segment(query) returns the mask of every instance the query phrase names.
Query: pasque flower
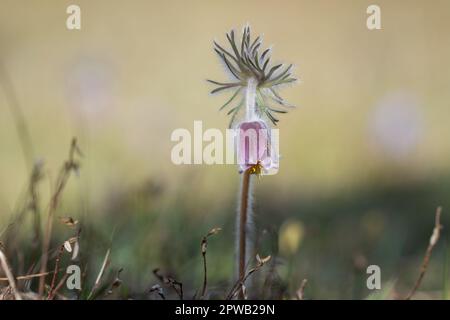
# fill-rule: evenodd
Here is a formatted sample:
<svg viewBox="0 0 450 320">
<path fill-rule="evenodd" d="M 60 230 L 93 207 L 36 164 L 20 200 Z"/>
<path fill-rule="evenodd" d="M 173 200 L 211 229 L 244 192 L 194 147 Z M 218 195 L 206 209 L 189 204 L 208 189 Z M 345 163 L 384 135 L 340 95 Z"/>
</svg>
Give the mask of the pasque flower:
<svg viewBox="0 0 450 320">
<path fill-rule="evenodd" d="M 234 90 L 231 96 L 219 110 L 229 108 L 228 114 L 231 118 L 229 126 L 238 130 L 237 149 L 238 162 L 242 172 L 251 167 L 257 165 L 261 167 L 261 172 L 264 173 L 278 166 L 278 154 L 276 154 L 270 131 L 270 124 L 276 126 L 278 120 L 274 114 L 279 113 L 287 113 L 287 109 L 293 107 L 280 96 L 278 89 L 282 86 L 296 81 L 291 72 L 293 64 L 287 65 L 281 64 L 271 65 L 271 49 L 262 49 L 262 41 L 260 35 L 252 41 L 250 33 L 250 26 L 245 26 L 239 43 L 237 43 L 233 29 L 226 35 L 230 46 L 229 51 L 214 41 L 215 51 L 223 62 L 233 80 L 229 82 L 208 81 L 218 86 L 210 92 L 213 94 L 227 90 Z M 240 102 L 232 106 L 237 97 Z"/>
<path fill-rule="evenodd" d="M 245 26 L 239 43 L 236 39 L 235 32 L 231 31 L 226 34 L 230 49 L 226 49 L 214 41 L 214 49 L 225 65 L 232 79 L 231 82 L 220 82 L 207 80 L 218 87 L 211 91 L 212 94 L 229 90 L 234 90 L 231 96 L 219 110 L 229 108 L 228 114 L 231 118 L 229 126 L 238 130 L 237 135 L 237 153 L 238 161 L 242 175 L 237 224 L 237 255 L 238 259 L 237 268 L 238 280 L 242 282 L 242 287 L 239 293 L 239 298 L 245 298 L 244 281 L 247 261 L 249 254 L 249 243 L 251 228 L 252 194 L 251 196 L 252 182 L 251 176 L 255 174 L 264 174 L 277 167 L 279 155 L 274 147 L 274 140 L 270 130 L 272 125 L 276 127 L 278 120 L 274 114 L 281 113 L 287 113 L 287 109 L 293 107 L 280 96 L 278 90 L 281 86 L 297 81 L 291 74 L 292 65 L 277 64 L 271 66 L 271 49 L 262 49 L 262 40 L 259 36 L 252 40 L 250 33 L 250 26 Z M 235 103 L 236 98 L 239 102 Z"/>
</svg>

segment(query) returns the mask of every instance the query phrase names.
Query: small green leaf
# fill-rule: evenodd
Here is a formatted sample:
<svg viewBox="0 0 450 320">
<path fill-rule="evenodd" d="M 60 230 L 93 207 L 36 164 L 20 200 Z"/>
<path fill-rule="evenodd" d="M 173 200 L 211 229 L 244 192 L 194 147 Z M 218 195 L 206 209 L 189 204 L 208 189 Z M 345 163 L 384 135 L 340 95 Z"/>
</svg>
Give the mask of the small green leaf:
<svg viewBox="0 0 450 320">
<path fill-rule="evenodd" d="M 219 111 L 223 110 L 226 106 L 230 104 L 240 92 L 242 89 L 243 88 L 238 88 L 240 89 L 237 89 L 230 99 L 219 109 Z"/>
<path fill-rule="evenodd" d="M 214 94 L 221 91 L 235 87 L 241 85 L 239 84 L 232 84 L 234 85 L 229 85 L 220 87 L 215 89 L 211 91 L 211 94 Z"/>
<path fill-rule="evenodd" d="M 287 113 L 287 111 L 283 110 L 274 109 L 270 107 L 268 109 L 271 111 L 278 113 Z"/>
<path fill-rule="evenodd" d="M 266 79 L 270 79 L 271 75 L 278 69 L 281 67 L 282 67 L 283 64 L 279 64 L 271 68 L 268 74 L 265 78 Z"/>
</svg>

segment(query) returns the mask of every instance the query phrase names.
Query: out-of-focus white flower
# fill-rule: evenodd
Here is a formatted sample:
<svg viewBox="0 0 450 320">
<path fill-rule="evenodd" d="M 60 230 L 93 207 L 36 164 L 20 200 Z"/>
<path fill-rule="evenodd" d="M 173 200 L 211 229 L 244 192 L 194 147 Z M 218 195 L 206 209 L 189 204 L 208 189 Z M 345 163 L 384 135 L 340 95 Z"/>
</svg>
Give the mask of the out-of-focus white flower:
<svg viewBox="0 0 450 320">
<path fill-rule="evenodd" d="M 423 127 L 422 116 L 417 98 L 411 94 L 402 92 L 398 92 L 383 97 L 377 104 L 370 119 L 370 130 L 371 136 L 376 145 L 383 150 L 385 154 L 395 159 L 400 160 L 410 155 L 415 149 L 421 136 Z"/>
<path fill-rule="evenodd" d="M 67 95 L 71 108 L 77 117 L 88 120 L 96 120 L 100 117 L 104 118 L 109 113 L 110 115 L 113 102 L 112 73 L 111 66 L 104 62 L 91 58 L 81 58 L 71 66 L 66 74 L 66 81 Z"/>
</svg>

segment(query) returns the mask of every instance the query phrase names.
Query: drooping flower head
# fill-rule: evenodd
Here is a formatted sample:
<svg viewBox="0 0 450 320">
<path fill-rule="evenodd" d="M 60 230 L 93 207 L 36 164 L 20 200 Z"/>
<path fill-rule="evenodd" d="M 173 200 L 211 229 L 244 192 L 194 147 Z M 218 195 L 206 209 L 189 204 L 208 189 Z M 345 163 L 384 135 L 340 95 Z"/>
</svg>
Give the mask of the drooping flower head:
<svg viewBox="0 0 450 320">
<path fill-rule="evenodd" d="M 270 65 L 270 49 L 262 50 L 262 40 L 259 36 L 252 40 L 249 26 L 245 26 L 239 41 L 236 40 L 234 30 L 226 34 L 229 45 L 228 50 L 214 41 L 214 49 L 225 65 L 233 79 L 232 82 L 220 82 L 207 80 L 218 87 L 211 91 L 212 94 L 224 91 L 229 89 L 234 91 L 231 96 L 220 109 L 230 106 L 228 113 L 231 117 L 230 127 L 237 129 L 236 144 L 239 172 L 243 173 L 242 178 L 241 196 L 239 204 L 238 229 L 238 268 L 239 280 L 242 284 L 239 295 L 240 300 L 245 298 L 245 292 L 244 288 L 246 277 L 246 263 L 248 254 L 247 237 L 251 228 L 248 222 L 252 206 L 251 188 L 250 177 L 256 174 L 275 174 L 278 170 L 279 159 L 278 144 L 278 130 L 272 130 L 268 124 L 269 119 L 275 127 L 278 121 L 273 113 L 287 113 L 286 108 L 292 107 L 276 92 L 280 86 L 296 81 L 291 75 L 292 65 L 285 66 L 282 64 Z M 237 96 L 241 97 L 240 102 L 232 106 Z M 244 117 L 238 117 L 239 113 L 244 113 Z M 244 105 L 244 112 L 240 112 Z M 258 262 L 262 260 L 257 256 Z"/>
<path fill-rule="evenodd" d="M 237 155 L 241 173 L 248 170 L 253 173 L 260 172 L 264 174 L 272 174 L 278 172 L 278 135 L 275 140 L 268 125 L 267 120 L 276 125 L 278 120 L 273 113 L 286 113 L 288 108 L 292 108 L 279 94 L 277 90 L 283 85 L 297 81 L 291 74 L 292 65 L 277 64 L 273 66 L 270 62 L 270 49 L 261 49 L 262 41 L 260 35 L 252 41 L 250 33 L 250 26 L 245 26 L 239 44 L 236 40 L 234 30 L 226 34 L 230 47 L 229 51 L 214 41 L 214 49 L 224 63 L 233 78 L 232 82 L 220 82 L 207 80 L 218 87 L 211 91 L 212 94 L 228 90 L 234 90 L 231 96 L 219 110 L 230 107 L 227 115 L 231 115 L 230 127 L 237 128 Z M 238 121 L 240 112 L 245 104 L 244 118 Z M 235 107 L 231 105 L 238 95 L 242 97 Z"/>
</svg>

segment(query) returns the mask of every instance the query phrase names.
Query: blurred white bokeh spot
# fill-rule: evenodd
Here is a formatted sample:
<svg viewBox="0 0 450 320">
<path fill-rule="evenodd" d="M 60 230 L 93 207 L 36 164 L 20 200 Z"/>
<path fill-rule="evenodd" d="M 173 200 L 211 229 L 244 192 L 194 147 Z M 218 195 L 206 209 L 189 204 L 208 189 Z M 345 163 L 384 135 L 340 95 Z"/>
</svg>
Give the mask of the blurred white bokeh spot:
<svg viewBox="0 0 450 320">
<path fill-rule="evenodd" d="M 374 143 L 375 148 L 382 151 L 385 156 L 391 158 L 398 160 L 403 160 L 415 151 L 423 132 L 423 118 L 418 99 L 414 94 L 407 92 L 396 92 L 388 94 L 379 100 L 369 117 L 370 125 L 369 123 L 370 136 Z"/>
<path fill-rule="evenodd" d="M 76 117 L 86 121 L 103 119 L 109 114 L 111 114 L 113 105 L 113 73 L 112 66 L 103 60 L 97 59 L 90 57 L 79 57 L 69 68 L 66 78 L 66 86 L 68 103 Z"/>
</svg>

